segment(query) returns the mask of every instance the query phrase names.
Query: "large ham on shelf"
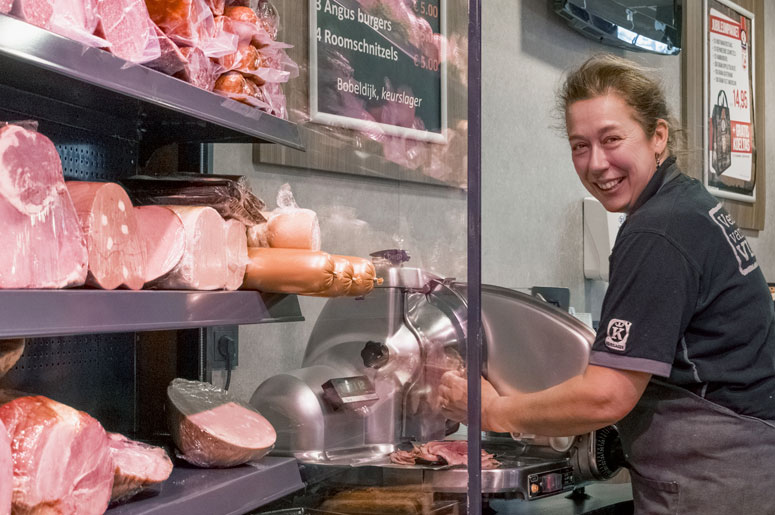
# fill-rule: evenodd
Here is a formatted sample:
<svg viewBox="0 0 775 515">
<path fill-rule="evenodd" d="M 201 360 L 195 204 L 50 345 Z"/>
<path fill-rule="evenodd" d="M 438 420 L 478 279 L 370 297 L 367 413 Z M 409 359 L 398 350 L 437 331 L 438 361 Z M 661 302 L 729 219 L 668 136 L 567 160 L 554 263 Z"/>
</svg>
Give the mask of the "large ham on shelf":
<svg viewBox="0 0 775 515">
<path fill-rule="evenodd" d="M 129 439 L 123 435 L 115 433 L 108 433 L 111 458 L 115 468 L 115 472 L 111 496 L 111 501 L 116 502 L 128 499 L 141 491 L 146 487 L 163 482 L 170 476 L 173 468 L 173 463 L 162 448 Z"/>
<path fill-rule="evenodd" d="M 182 259 L 186 246 L 186 236 L 182 220 L 174 211 L 166 207 L 149 205 L 150 206 L 135 206 L 134 211 L 138 227 L 138 232 L 145 245 L 147 261 L 145 282 L 150 282 L 170 272 Z"/>
<path fill-rule="evenodd" d="M 4 244 L 0 250 L 0 288 L 59 288 L 82 285 L 86 279 L 87 267 L 87 251 L 84 236 L 69 193 L 65 185 L 60 158 L 52 142 L 42 134 L 14 125 L 0 126 L 0 217 Z"/>
</svg>

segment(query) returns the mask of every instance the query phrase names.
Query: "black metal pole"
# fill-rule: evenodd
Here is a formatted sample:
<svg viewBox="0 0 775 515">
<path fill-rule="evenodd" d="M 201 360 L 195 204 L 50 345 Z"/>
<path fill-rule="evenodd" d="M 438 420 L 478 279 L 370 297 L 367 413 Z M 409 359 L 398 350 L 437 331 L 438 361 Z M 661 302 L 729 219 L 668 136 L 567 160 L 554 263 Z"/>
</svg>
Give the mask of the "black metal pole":
<svg viewBox="0 0 775 515">
<path fill-rule="evenodd" d="M 481 299 L 481 147 L 481 0 L 469 0 L 468 61 L 468 189 L 467 203 L 468 213 L 468 244 L 467 275 L 468 319 L 467 366 L 468 386 L 468 511 L 468 515 L 480 515 L 482 511 L 481 475 L 481 415 L 480 410 L 481 398 L 481 315 L 480 311 Z"/>
</svg>

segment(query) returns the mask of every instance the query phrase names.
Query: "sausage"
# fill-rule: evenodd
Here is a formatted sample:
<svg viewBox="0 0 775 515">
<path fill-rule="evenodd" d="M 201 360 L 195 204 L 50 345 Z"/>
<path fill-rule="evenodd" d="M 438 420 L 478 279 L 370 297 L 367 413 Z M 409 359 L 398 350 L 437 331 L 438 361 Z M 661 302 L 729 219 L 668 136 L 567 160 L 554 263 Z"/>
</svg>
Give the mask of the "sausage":
<svg viewBox="0 0 775 515">
<path fill-rule="evenodd" d="M 335 262 L 327 252 L 297 249 L 265 248 L 250 247 L 248 251 L 249 262 L 246 271 L 242 289 L 252 289 L 267 292 L 309 295 L 321 294 L 331 288 L 334 280 Z"/>
</svg>

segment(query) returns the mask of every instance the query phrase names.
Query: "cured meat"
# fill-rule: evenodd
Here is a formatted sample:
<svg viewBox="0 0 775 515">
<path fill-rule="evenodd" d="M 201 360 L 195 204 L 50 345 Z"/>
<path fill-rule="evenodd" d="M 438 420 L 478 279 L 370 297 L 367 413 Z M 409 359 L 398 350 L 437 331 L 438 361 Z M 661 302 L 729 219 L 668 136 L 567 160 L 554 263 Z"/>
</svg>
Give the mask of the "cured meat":
<svg viewBox="0 0 775 515">
<path fill-rule="evenodd" d="M 351 263 L 347 257 L 341 256 L 331 255 L 335 265 L 334 272 L 334 278 L 331 287 L 316 296 L 329 297 L 335 297 L 347 295 L 352 285 L 353 275 L 353 268 Z"/>
<path fill-rule="evenodd" d="M 52 142 L 41 134 L 14 125 L 0 126 L 0 220 L 2 220 L 5 245 L 0 250 L 0 288 L 59 288 L 82 285 L 86 279 L 87 267 L 87 251 L 84 236 L 64 180 L 60 158 Z"/>
<path fill-rule="evenodd" d="M 86 238 L 89 257 L 87 283 L 105 289 L 114 289 L 123 285 L 131 289 L 141 289 L 146 277 L 146 257 L 145 248 L 138 234 L 137 224 L 132 204 L 127 194 L 118 184 L 110 183 L 68 181 L 67 186 L 79 217 Z"/>
<path fill-rule="evenodd" d="M 0 0 L 0 14 L 6 14 L 10 12 L 12 8 L 13 4 L 13 0 Z M 0 513 L 2 513 L 2 509 L 0 509 Z"/>
<path fill-rule="evenodd" d="M 186 241 L 183 222 L 175 212 L 164 206 L 135 206 L 134 211 L 138 228 L 138 232 L 145 245 L 147 261 L 145 282 L 150 282 L 170 272 L 181 260 L 184 254 Z"/>
<path fill-rule="evenodd" d="M 233 27 L 239 38 L 239 45 L 253 44 L 259 47 L 259 48 L 272 42 L 272 39 L 261 24 L 257 14 L 250 7 L 242 6 L 229 6 L 224 9 L 223 15 L 229 18 L 234 22 Z"/>
<path fill-rule="evenodd" d="M 160 57 L 161 51 L 154 27 L 149 17 L 143 0 L 98 0 L 97 7 L 99 22 L 96 32 L 97 36 L 102 37 L 110 43 L 109 51 L 120 58 L 135 63 L 146 63 Z"/>
<path fill-rule="evenodd" d="M 181 52 L 187 61 L 182 70 L 175 74 L 174 76 L 197 87 L 208 91 L 212 91 L 216 82 L 216 75 L 213 62 L 207 57 L 201 49 L 193 47 L 185 47 L 180 49 Z"/>
<path fill-rule="evenodd" d="M 14 0 L 11 10 L 11 14 L 29 23 L 45 29 L 50 28 L 50 23 L 54 10 L 54 3 L 50 0 Z"/>
<path fill-rule="evenodd" d="M 419 445 L 413 443 L 413 449 L 409 451 L 397 450 L 390 454 L 390 459 L 392 463 L 407 465 L 422 464 L 435 466 L 444 465 L 450 466 L 467 465 L 467 440 L 446 440 L 444 441 L 434 441 Z M 482 461 L 481 466 L 483 470 L 497 468 L 500 464 L 491 453 L 481 450 L 481 457 Z"/>
<path fill-rule="evenodd" d="M 249 261 L 246 271 L 242 289 L 250 289 L 268 292 L 309 295 L 321 294 L 329 289 L 333 285 L 335 264 L 331 256 L 326 252 L 296 249 L 265 248 L 249 247 L 248 252 Z"/>
<path fill-rule="evenodd" d="M 222 15 L 224 11 L 226 0 L 205 0 L 208 6 L 214 15 Z"/>
<path fill-rule="evenodd" d="M 145 64 L 148 67 L 169 75 L 173 75 L 183 70 L 188 62 L 186 57 L 177 44 L 164 34 L 159 27 L 153 24 L 154 31 L 160 47 L 160 57 Z"/>
<path fill-rule="evenodd" d="M 108 433 L 110 454 L 115 468 L 111 497 L 112 502 L 128 499 L 149 486 L 163 482 L 170 476 L 173 468 L 172 462 L 166 453 L 162 448 L 135 441 L 117 433 Z"/>
<path fill-rule="evenodd" d="M 234 100 L 254 107 L 264 108 L 269 106 L 259 98 L 260 92 L 258 86 L 253 82 L 244 77 L 241 73 L 234 71 L 222 74 L 216 81 L 213 91 Z"/>
<path fill-rule="evenodd" d="M 262 66 L 263 59 L 257 48 L 252 45 L 243 45 L 238 48 L 236 52 L 224 56 L 219 59 L 219 63 L 224 69 L 224 71 L 237 71 L 243 74 L 255 75 Z M 228 21 L 230 19 L 224 18 Z"/>
<path fill-rule="evenodd" d="M 183 256 L 176 266 L 167 274 L 149 284 L 152 288 L 164 289 L 213 290 L 225 288 L 228 267 L 226 249 L 226 238 L 223 219 L 213 208 L 204 206 L 166 206 L 178 215 L 183 223 L 185 234 L 185 248 Z"/>
<path fill-rule="evenodd" d="M 0 421 L 5 424 L 10 439 L 13 459 L 13 513 L 49 513 L 81 515 L 102 514 L 108 506 L 113 480 L 113 464 L 110 454 L 107 435 L 101 425 L 89 415 L 42 396 L 23 396 L 14 398 L 14 394 L 0 393 Z"/>
<path fill-rule="evenodd" d="M 225 222 L 226 230 L 226 245 L 228 269 L 225 287 L 228 290 L 236 290 L 242 285 L 248 261 L 246 226 L 237 220 L 229 220 Z"/>
<path fill-rule="evenodd" d="M 199 467 L 230 467 L 261 458 L 273 447 L 276 439 L 276 432 L 269 422 L 256 410 L 235 400 L 229 393 L 211 384 L 183 379 L 174 379 L 167 388 L 169 430 L 182 458 Z"/>
<path fill-rule="evenodd" d="M 111 44 L 105 40 L 94 35 L 96 29 L 99 22 L 97 11 L 98 0 L 53 0 L 53 14 L 50 20 L 50 30 L 56 33 L 92 47 L 107 47 Z"/>
<path fill-rule="evenodd" d="M 17 363 L 23 353 L 25 346 L 25 339 L 12 339 L 8 340 L 0 340 L 0 379 Z"/>
<path fill-rule="evenodd" d="M 277 204 L 278 208 L 271 213 L 267 220 L 266 237 L 269 246 L 275 248 L 289 248 L 315 250 L 320 250 L 321 244 L 320 229 L 317 214 L 312 210 L 299 208 L 295 201 L 289 184 L 284 184 L 280 189 L 277 196 Z"/>
<path fill-rule="evenodd" d="M 201 42 L 214 34 L 215 25 L 213 15 L 204 0 L 144 0 L 151 18 L 159 27 L 166 34 L 179 45 L 187 47 L 198 47 Z"/>
<path fill-rule="evenodd" d="M 353 278 L 352 285 L 348 294 L 351 296 L 360 296 L 368 294 L 374 287 L 376 276 L 376 270 L 372 261 L 363 258 L 348 256 L 347 258 L 351 263 L 353 267 Z"/>
<path fill-rule="evenodd" d="M 5 425 L 0 420 L 0 515 L 10 515 L 13 490 L 13 464 L 11 452 L 11 445 Z"/>
</svg>

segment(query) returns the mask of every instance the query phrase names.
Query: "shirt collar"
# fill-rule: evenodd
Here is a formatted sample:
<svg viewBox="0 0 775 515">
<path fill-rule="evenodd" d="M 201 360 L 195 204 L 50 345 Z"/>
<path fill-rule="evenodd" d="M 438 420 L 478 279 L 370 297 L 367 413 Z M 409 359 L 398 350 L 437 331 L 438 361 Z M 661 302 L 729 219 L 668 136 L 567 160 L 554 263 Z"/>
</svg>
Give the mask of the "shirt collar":
<svg viewBox="0 0 775 515">
<path fill-rule="evenodd" d="M 676 160 L 675 156 L 669 156 L 658 168 L 631 208 L 627 212 L 628 216 L 631 215 L 651 198 L 656 195 L 661 188 L 677 176 L 680 172 L 675 164 Z"/>
</svg>

